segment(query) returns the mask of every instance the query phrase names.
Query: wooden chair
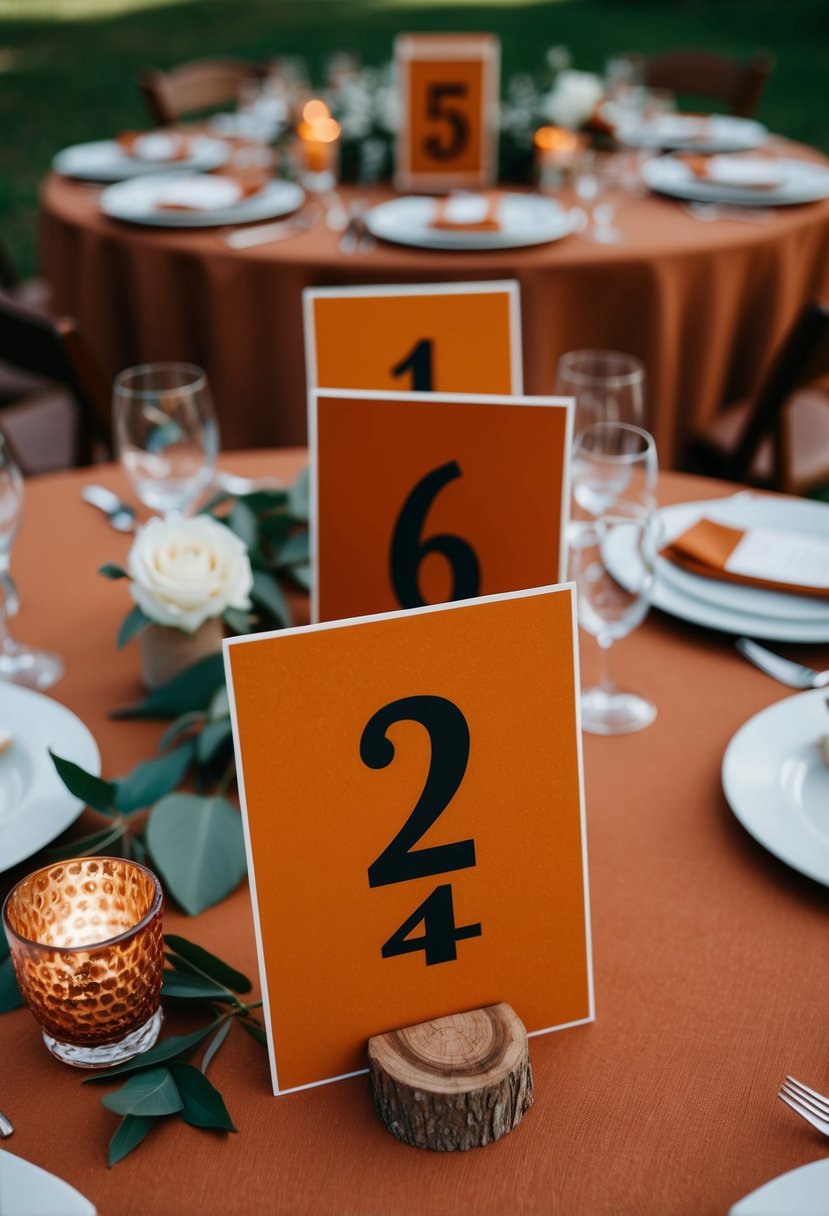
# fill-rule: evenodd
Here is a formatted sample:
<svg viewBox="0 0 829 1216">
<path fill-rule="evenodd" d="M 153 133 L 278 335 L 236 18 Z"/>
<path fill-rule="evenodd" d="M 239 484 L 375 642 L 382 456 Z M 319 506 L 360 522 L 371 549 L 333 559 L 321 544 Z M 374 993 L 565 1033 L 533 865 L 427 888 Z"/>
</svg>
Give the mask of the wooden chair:
<svg viewBox="0 0 829 1216">
<path fill-rule="evenodd" d="M 688 94 L 716 101 L 725 105 L 731 114 L 742 117 L 753 117 L 774 64 L 774 58 L 766 52 L 758 52 L 746 63 L 714 53 L 691 51 L 677 51 L 645 58 L 643 70 L 644 82 L 648 87 L 666 89 L 679 94 Z"/>
<path fill-rule="evenodd" d="M 691 445 L 688 463 L 691 470 L 740 482 L 747 482 L 799 495 L 829 482 L 829 386 L 817 383 L 829 375 L 829 305 L 815 301 L 806 306 L 780 347 L 754 400 L 724 409 Z"/>
<path fill-rule="evenodd" d="M 0 359 L 15 368 L 34 375 L 51 384 L 59 384 L 69 390 L 78 415 L 72 463 L 78 466 L 91 464 L 96 444 L 105 446 L 107 453 L 112 453 L 109 385 L 78 330 L 77 323 L 71 318 L 50 318 L 23 307 L 0 295 Z M 34 397 L 23 401 L 24 407 L 35 403 Z M 23 459 L 24 472 L 31 471 Z M 9 406 L 2 409 L 11 413 Z"/>
<path fill-rule="evenodd" d="M 181 64 L 166 72 L 153 68 L 145 70 L 139 78 L 139 88 L 156 123 L 161 126 L 174 125 L 182 116 L 216 107 L 237 99 L 240 87 L 244 81 L 258 79 L 262 74 L 262 68 L 258 64 L 240 60 L 198 60 Z"/>
</svg>

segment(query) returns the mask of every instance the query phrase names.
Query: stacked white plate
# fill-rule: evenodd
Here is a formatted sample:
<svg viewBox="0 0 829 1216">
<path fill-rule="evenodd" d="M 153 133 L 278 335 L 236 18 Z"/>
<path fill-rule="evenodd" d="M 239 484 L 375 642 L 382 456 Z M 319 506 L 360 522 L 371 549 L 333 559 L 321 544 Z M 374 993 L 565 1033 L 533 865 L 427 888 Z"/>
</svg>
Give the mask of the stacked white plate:
<svg viewBox="0 0 829 1216">
<path fill-rule="evenodd" d="M 194 136 L 189 143 L 190 154 L 186 159 L 172 160 L 173 150 L 168 134 L 151 132 L 141 137 L 147 155 L 128 155 L 116 140 L 102 140 L 71 146 L 58 153 L 53 159 L 52 166 L 55 171 L 69 177 L 96 182 L 115 182 L 161 172 L 169 172 L 172 167 L 178 170 L 210 171 L 222 166 L 228 161 L 231 151 L 227 141 L 206 136 Z"/>
<path fill-rule="evenodd" d="M 643 180 L 652 191 L 689 201 L 732 203 L 744 206 L 772 206 L 800 204 L 817 201 L 829 197 L 829 169 L 817 163 L 789 158 L 763 158 L 762 163 L 768 175 L 766 185 L 751 184 L 745 158 L 723 156 L 714 158 L 720 162 L 719 166 L 712 164 L 709 169 L 710 176 L 698 177 L 684 160 L 669 156 L 656 158 L 645 163 L 642 168 Z"/>
<path fill-rule="evenodd" d="M 539 245 L 558 240 L 577 230 L 583 222 L 583 216 L 578 211 L 569 211 L 553 200 L 540 195 L 514 193 L 501 195 L 497 205 L 498 230 L 489 231 L 435 228 L 431 226 L 439 205 L 438 199 L 426 196 L 404 196 L 376 206 L 365 215 L 366 226 L 375 237 L 392 243 L 430 249 L 453 251 L 483 251 Z"/>
<path fill-rule="evenodd" d="M 649 119 L 630 121 L 621 120 L 617 128 L 620 137 L 628 146 L 654 149 L 685 150 L 703 153 L 737 152 L 759 148 L 768 139 L 768 129 L 760 123 L 753 120 L 725 115 L 662 114 Z"/>
<path fill-rule="evenodd" d="M 275 180 L 253 195 L 238 200 L 238 188 L 234 191 L 235 182 L 228 178 L 202 176 L 178 172 L 152 175 L 121 182 L 104 190 L 100 199 L 101 210 L 109 217 L 136 224 L 173 228 L 198 228 L 237 224 L 276 218 L 294 211 L 302 204 L 305 196 L 302 188 L 293 182 Z"/>
</svg>

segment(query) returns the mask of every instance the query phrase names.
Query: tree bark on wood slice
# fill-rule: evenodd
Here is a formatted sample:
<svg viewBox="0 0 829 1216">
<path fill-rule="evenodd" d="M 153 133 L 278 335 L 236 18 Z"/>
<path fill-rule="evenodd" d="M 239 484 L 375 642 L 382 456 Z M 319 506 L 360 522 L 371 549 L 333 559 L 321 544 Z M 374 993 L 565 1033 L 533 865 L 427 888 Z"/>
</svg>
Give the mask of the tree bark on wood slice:
<svg viewBox="0 0 829 1216">
<path fill-rule="evenodd" d="M 380 1120 L 395 1137 L 410 1145 L 438 1151 L 458 1151 L 491 1144 L 516 1127 L 534 1099 L 526 1030 L 510 1005 L 503 1003 L 433 1020 L 370 1038 L 368 1052 L 373 1099 Z"/>
</svg>

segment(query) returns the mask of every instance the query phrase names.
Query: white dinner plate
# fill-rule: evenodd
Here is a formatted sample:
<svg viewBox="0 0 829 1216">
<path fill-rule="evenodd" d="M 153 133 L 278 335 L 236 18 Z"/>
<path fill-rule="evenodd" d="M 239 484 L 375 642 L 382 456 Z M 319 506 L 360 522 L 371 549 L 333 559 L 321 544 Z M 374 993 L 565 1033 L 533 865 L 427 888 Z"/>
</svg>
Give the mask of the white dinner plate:
<svg viewBox="0 0 829 1216">
<path fill-rule="evenodd" d="M 759 639 L 795 642 L 829 642 L 829 600 L 766 590 L 695 575 L 660 556 L 657 560 L 655 578 L 651 593 L 652 605 L 672 615 L 697 624 L 735 634 L 746 634 Z M 815 534 L 824 538 L 829 534 L 829 504 L 802 499 L 742 492 L 730 497 L 679 504 L 659 510 L 661 529 L 660 545 L 668 544 L 703 516 L 738 528 L 765 527 Z M 625 585 L 636 579 L 635 563 L 620 543 L 613 550 L 614 575 Z"/>
<path fill-rule="evenodd" d="M 781 183 L 764 190 L 698 178 L 682 160 L 670 156 L 653 158 L 642 166 L 642 174 L 645 182 L 651 190 L 684 200 L 733 203 L 745 206 L 773 206 L 799 204 L 817 201 L 829 197 L 829 168 L 811 162 L 787 158 L 779 158 L 782 175 Z"/>
<path fill-rule="evenodd" d="M 57 773 L 49 754 L 49 749 L 97 776 L 101 771 L 100 756 L 95 740 L 83 722 L 61 704 L 37 692 L 0 681 L 0 723 L 14 736 L 11 746 L 0 755 L 0 872 L 7 870 L 47 845 L 77 818 L 84 804 L 67 790 Z"/>
<path fill-rule="evenodd" d="M 154 161 L 128 155 L 115 140 L 102 140 L 71 146 L 59 152 L 53 159 L 52 168 L 65 176 L 96 182 L 115 182 L 161 172 L 169 172 L 173 166 L 177 171 L 186 170 L 210 171 L 227 163 L 231 151 L 227 141 L 207 136 L 195 136 L 192 141 L 190 157 L 179 161 Z"/>
<path fill-rule="evenodd" d="M 156 207 L 156 201 L 170 184 L 187 180 L 190 175 L 178 173 L 169 173 L 120 182 L 104 190 L 100 199 L 101 210 L 109 217 L 136 224 L 175 228 L 197 228 L 236 224 L 275 218 L 295 211 L 304 201 L 304 191 L 295 183 L 279 180 L 271 181 L 259 192 L 232 205 L 208 211 L 163 210 Z"/>
<path fill-rule="evenodd" d="M 774 1179 L 752 1192 L 730 1208 L 728 1216 L 829 1216 L 829 1158 L 824 1158 L 792 1170 Z"/>
<path fill-rule="evenodd" d="M 753 150 L 762 146 L 768 137 L 768 130 L 764 125 L 754 120 L 725 115 L 696 116 L 679 114 L 665 114 L 641 121 L 619 124 L 619 134 L 624 143 L 633 147 L 657 149 L 687 150 L 702 153 L 726 153 Z"/>
<path fill-rule="evenodd" d="M 815 689 L 789 697 L 760 712 L 739 729 L 727 747 L 722 766 L 722 783 L 727 801 L 739 822 L 763 847 L 791 867 L 829 887 L 829 767 L 825 764 L 818 744 L 823 736 L 829 734 L 829 709 L 826 689 Z"/>
<path fill-rule="evenodd" d="M 95 1216 L 96 1208 L 80 1192 L 58 1177 L 6 1150 L 0 1150 L 0 1213 L 4 1216 Z"/>
<path fill-rule="evenodd" d="M 405 196 L 380 204 L 368 211 L 365 217 L 366 226 L 375 237 L 393 243 L 430 249 L 458 251 L 484 251 L 538 245 L 558 240 L 576 230 L 583 221 L 579 213 L 569 211 L 553 200 L 540 195 L 528 194 L 505 194 L 499 200 L 497 212 L 500 228 L 496 231 L 463 231 L 432 228 L 431 222 L 438 204 L 436 199 L 426 196 Z"/>
</svg>

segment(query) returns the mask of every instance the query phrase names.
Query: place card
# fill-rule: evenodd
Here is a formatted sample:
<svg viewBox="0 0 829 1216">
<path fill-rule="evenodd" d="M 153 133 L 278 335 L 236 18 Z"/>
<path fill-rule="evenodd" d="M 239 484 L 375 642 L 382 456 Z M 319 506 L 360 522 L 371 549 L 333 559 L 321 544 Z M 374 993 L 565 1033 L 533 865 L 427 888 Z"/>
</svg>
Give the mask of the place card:
<svg viewBox="0 0 829 1216">
<path fill-rule="evenodd" d="M 402 116 L 397 139 L 395 185 L 401 191 L 447 191 L 456 187 L 483 188 L 494 183 L 497 172 L 498 107 L 500 62 L 500 41 L 493 35 L 480 34 L 404 35 L 395 39 L 395 58 L 402 99 Z"/>
<path fill-rule="evenodd" d="M 594 1014 L 578 694 L 576 616 L 571 584 L 412 611 L 227 639 L 224 649 L 274 1093 L 284 1093 L 364 1072 L 368 1037 L 451 1013 L 507 1001 L 532 1035 L 592 1021 Z"/>
<path fill-rule="evenodd" d="M 565 535 L 569 498 L 568 475 L 573 403 L 569 398 L 318 390 L 310 394 L 309 415 L 311 486 L 312 619 L 316 621 L 371 614 L 546 585 L 564 577 Z"/>
<path fill-rule="evenodd" d="M 519 283 L 508 281 L 368 286 L 304 289 L 303 296 L 307 383 L 310 388 L 357 389 L 520 394 L 523 390 Z"/>
</svg>

